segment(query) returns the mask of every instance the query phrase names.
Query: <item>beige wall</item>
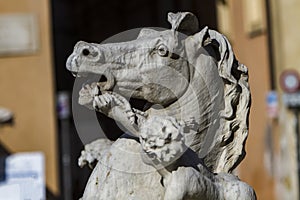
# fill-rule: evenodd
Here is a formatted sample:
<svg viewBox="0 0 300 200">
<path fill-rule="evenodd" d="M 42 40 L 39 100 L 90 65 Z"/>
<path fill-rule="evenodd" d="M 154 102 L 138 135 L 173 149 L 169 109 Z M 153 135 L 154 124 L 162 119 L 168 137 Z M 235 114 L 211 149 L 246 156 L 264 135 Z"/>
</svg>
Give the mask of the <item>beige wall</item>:
<svg viewBox="0 0 300 200">
<path fill-rule="evenodd" d="M 40 43 L 39 50 L 33 54 L 24 56 L 0 57 L 0 106 L 6 107 L 12 110 L 15 114 L 15 125 L 11 128 L 8 127 L 1 130 L 0 139 L 1 143 L 12 152 L 33 151 L 40 151 L 44 152 L 46 159 L 46 177 L 47 185 L 52 192 L 58 195 L 58 163 L 56 134 L 55 115 L 55 102 L 53 82 L 53 71 L 51 49 L 51 34 L 49 12 L 49 0 L 0 0 L 0 14 L 27 13 L 31 13 L 36 15 L 38 20 L 39 41 Z"/>
<path fill-rule="evenodd" d="M 229 10 L 229 14 L 228 14 L 230 22 L 225 23 L 231 25 L 231 27 L 226 27 L 226 31 L 230 34 L 229 39 L 231 40 L 237 59 L 248 67 L 249 71 L 249 79 L 252 98 L 252 104 L 250 114 L 250 121 L 249 136 L 246 145 L 246 151 L 247 153 L 245 158 L 237 169 L 238 174 L 241 179 L 251 185 L 255 190 L 259 199 L 264 200 L 270 200 L 275 198 L 273 190 L 274 182 L 272 177 L 271 177 L 264 164 L 265 158 L 264 159 L 265 145 L 265 137 L 268 120 L 266 114 L 266 107 L 265 98 L 267 93 L 270 88 L 270 84 L 267 41 L 267 34 L 263 32 L 250 37 L 245 28 L 245 10 L 243 5 L 243 1 L 227 0 Z M 221 26 L 219 30 L 223 30 Z"/>
</svg>

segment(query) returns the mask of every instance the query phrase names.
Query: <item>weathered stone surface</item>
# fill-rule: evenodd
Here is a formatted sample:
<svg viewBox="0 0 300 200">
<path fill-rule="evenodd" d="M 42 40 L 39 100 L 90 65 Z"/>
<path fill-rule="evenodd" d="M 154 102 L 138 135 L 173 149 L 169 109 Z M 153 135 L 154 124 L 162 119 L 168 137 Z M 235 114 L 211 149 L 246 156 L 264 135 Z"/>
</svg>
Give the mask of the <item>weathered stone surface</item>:
<svg viewBox="0 0 300 200">
<path fill-rule="evenodd" d="M 112 200 L 123 199 L 141 199 L 149 200 L 156 199 L 158 200 L 163 199 L 164 189 L 160 182 L 161 177 L 154 167 L 152 167 L 143 163 L 141 159 L 140 152 L 141 151 L 139 143 L 132 139 L 120 138 L 111 147 L 110 151 L 108 151 L 102 156 L 94 170 L 88 182 L 82 199 Z"/>
<path fill-rule="evenodd" d="M 199 32 L 198 21 L 192 13 L 169 13 L 168 19 L 172 26 L 169 30 L 159 31 L 148 29 L 142 29 L 136 40 L 121 43 L 101 44 L 78 42 L 67 62 L 67 68 L 77 77 L 84 76 L 90 73 L 99 75 L 99 81 L 84 86 L 80 92 L 79 103 L 90 109 L 96 110 L 117 121 L 125 127 L 131 136 L 122 137 L 111 145 L 101 140 L 90 145 L 83 151 L 80 163 L 91 162 L 95 159 L 99 160 L 91 176 L 84 192 L 83 199 L 156 199 L 171 200 L 194 199 L 224 199 L 228 200 L 243 199 L 255 199 L 255 194 L 252 188 L 229 173 L 241 162 L 245 155 L 244 148 L 245 141 L 248 135 L 248 119 L 250 104 L 250 95 L 247 68 L 236 60 L 230 44 L 225 36 L 206 27 Z M 147 101 L 144 109 L 137 109 L 128 99 L 132 98 Z"/>
</svg>

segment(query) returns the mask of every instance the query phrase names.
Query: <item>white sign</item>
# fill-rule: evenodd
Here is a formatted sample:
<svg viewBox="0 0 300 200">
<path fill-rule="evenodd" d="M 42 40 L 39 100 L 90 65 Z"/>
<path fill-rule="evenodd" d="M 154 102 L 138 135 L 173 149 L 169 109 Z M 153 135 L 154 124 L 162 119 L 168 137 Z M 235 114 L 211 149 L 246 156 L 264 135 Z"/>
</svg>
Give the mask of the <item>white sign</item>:
<svg viewBox="0 0 300 200">
<path fill-rule="evenodd" d="M 35 15 L 31 14 L 1 14 L 0 17 L 0 55 L 22 54 L 31 53 L 35 52 L 38 48 L 38 38 L 37 21 Z"/>
<path fill-rule="evenodd" d="M 14 154 L 8 157 L 7 156 L 5 169 L 6 179 L 5 181 L 0 183 L 0 200 L 4 199 L 25 200 L 25 199 L 32 200 L 42 200 L 46 199 L 45 190 L 45 175 L 44 168 L 45 170 L 44 161 L 44 154 L 37 152 L 31 153 L 20 153 Z M 11 191 L 15 191 L 15 195 L 9 193 L 13 192 Z M 21 198 L 16 198 L 16 195 L 20 197 Z"/>
<path fill-rule="evenodd" d="M 18 184 L 6 184 L 8 185 L 4 185 L 0 186 L 0 200 L 17 200 L 22 199 L 21 196 L 21 192 L 20 185 Z"/>
</svg>

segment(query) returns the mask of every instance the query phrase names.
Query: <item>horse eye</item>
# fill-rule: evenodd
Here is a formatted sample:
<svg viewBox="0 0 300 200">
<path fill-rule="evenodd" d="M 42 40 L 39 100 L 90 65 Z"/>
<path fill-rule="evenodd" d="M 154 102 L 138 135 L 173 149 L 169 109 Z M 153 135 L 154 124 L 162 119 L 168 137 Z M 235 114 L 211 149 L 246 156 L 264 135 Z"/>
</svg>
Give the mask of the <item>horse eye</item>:
<svg viewBox="0 0 300 200">
<path fill-rule="evenodd" d="M 99 53 L 98 52 L 98 51 L 92 48 L 84 48 L 82 51 L 82 55 L 85 56 L 93 57 L 97 57 Z"/>
<path fill-rule="evenodd" d="M 88 56 L 90 53 L 90 51 L 86 48 L 84 49 L 83 49 L 82 53 L 84 56 Z"/>
<path fill-rule="evenodd" d="M 166 46 L 163 44 L 162 44 L 158 46 L 157 51 L 160 56 L 167 56 L 168 54 L 168 50 L 167 46 Z"/>
</svg>

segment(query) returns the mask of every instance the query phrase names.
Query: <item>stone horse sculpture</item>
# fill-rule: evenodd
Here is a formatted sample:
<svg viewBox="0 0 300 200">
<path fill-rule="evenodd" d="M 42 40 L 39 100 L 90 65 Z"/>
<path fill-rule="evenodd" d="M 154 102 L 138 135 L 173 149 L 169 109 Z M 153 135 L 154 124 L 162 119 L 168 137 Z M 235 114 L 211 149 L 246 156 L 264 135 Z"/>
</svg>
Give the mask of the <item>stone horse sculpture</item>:
<svg viewBox="0 0 300 200">
<path fill-rule="evenodd" d="M 173 25 L 171 29 L 160 31 L 145 28 L 141 30 L 136 40 L 126 42 L 106 44 L 89 43 L 80 41 L 76 45 L 67 62 L 67 69 L 77 77 L 93 74 L 99 75 L 99 81 L 86 85 L 80 90 L 79 104 L 102 113 L 122 124 L 128 131 L 114 142 L 101 139 L 89 144 L 79 160 L 79 165 L 99 160 L 88 182 L 82 199 L 156 199 L 167 200 L 200 199 L 251 200 L 256 198 L 254 190 L 231 173 L 245 156 L 244 147 L 248 133 L 248 119 L 250 104 L 250 96 L 247 67 L 236 60 L 230 44 L 225 36 L 206 27 L 199 31 L 197 18 L 193 14 L 186 12 L 168 14 L 168 21 Z M 136 109 L 129 99 L 141 99 L 147 102 L 144 109 Z"/>
</svg>

